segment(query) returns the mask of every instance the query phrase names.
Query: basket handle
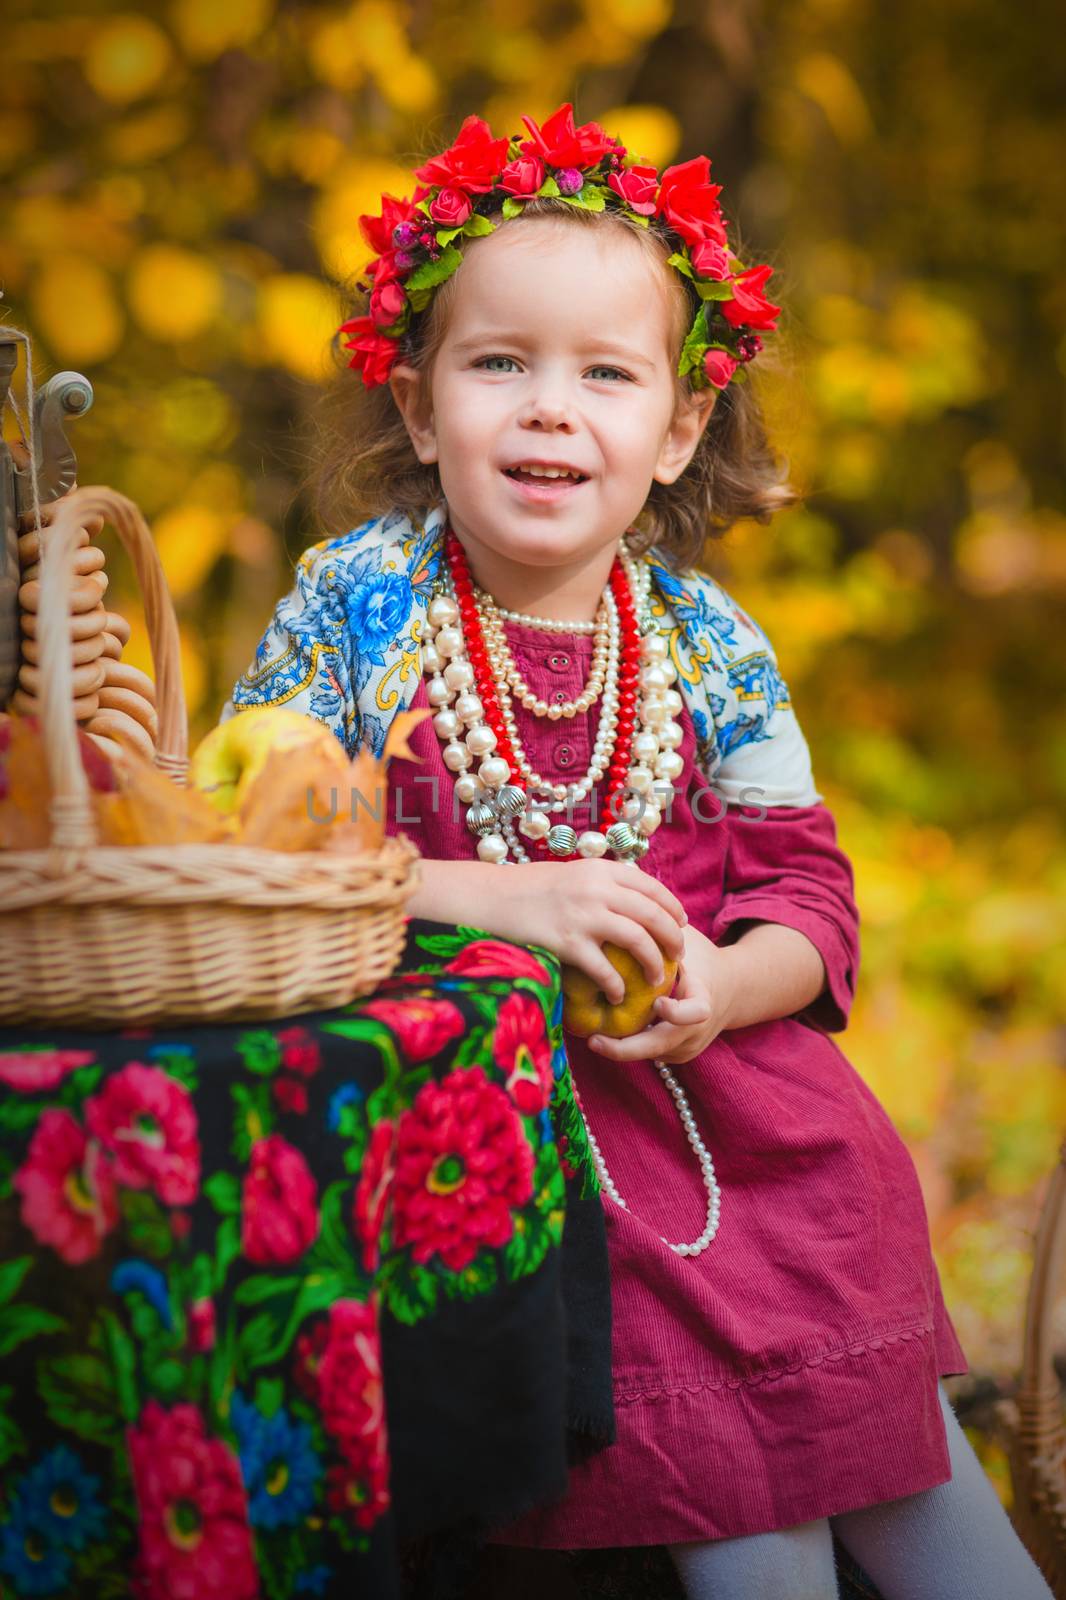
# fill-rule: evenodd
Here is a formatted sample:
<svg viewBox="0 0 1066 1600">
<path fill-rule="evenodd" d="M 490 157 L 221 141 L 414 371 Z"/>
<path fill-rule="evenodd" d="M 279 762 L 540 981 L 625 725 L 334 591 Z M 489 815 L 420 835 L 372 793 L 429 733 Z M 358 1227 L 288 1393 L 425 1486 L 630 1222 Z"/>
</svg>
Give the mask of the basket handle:
<svg viewBox="0 0 1066 1600">
<path fill-rule="evenodd" d="M 73 559 L 82 522 L 97 513 L 113 526 L 132 563 L 142 597 L 156 680 L 159 732 L 156 765 L 179 782 L 187 772 L 187 722 L 181 671 L 178 625 L 159 557 L 150 530 L 135 503 L 108 487 L 86 486 L 42 508 L 41 570 L 38 627 L 41 680 L 41 726 L 52 789 L 52 845 L 69 849 L 88 849 L 96 842 L 87 780 L 82 766 L 73 707 L 73 688 L 68 616 Z"/>
</svg>

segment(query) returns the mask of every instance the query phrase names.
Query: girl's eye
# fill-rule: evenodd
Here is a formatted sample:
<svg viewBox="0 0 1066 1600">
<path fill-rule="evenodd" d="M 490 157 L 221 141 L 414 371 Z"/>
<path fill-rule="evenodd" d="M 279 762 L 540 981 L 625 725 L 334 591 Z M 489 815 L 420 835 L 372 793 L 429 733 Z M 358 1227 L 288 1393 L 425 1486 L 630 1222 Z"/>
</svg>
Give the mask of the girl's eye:
<svg viewBox="0 0 1066 1600">
<path fill-rule="evenodd" d="M 502 372 L 516 368 L 517 364 L 512 358 L 501 355 L 492 355 L 478 360 L 474 365 L 487 371 Z"/>
<path fill-rule="evenodd" d="M 628 382 L 628 374 L 616 367 L 603 365 L 589 369 L 589 376 L 596 381 L 604 381 L 604 375 L 607 375 L 607 381 L 614 379 L 620 379 Z"/>
</svg>

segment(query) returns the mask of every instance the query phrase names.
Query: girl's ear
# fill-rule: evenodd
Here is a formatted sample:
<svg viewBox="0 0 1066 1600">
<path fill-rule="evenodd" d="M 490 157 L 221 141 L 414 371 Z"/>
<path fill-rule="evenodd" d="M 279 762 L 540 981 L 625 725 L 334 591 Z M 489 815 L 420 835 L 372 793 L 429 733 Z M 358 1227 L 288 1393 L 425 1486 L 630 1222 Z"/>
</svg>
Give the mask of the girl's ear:
<svg viewBox="0 0 1066 1600">
<path fill-rule="evenodd" d="M 718 397 L 718 390 L 711 388 L 691 394 L 677 407 L 662 446 L 653 476 L 654 481 L 672 485 L 690 463 L 709 420 Z"/>
<path fill-rule="evenodd" d="M 417 457 L 423 465 L 438 461 L 438 452 L 434 419 L 428 395 L 424 393 L 422 375 L 416 368 L 398 361 L 393 367 L 389 379 L 392 395 L 406 427 Z"/>
</svg>

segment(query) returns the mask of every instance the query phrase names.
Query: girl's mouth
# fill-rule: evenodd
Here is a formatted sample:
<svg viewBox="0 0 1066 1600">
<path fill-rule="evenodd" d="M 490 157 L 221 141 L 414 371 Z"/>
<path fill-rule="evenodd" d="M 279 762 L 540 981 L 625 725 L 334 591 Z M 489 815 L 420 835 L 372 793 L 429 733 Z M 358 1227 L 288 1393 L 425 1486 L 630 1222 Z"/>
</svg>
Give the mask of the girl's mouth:
<svg viewBox="0 0 1066 1600">
<path fill-rule="evenodd" d="M 521 487 L 523 497 L 538 500 L 554 500 L 570 492 L 587 481 L 587 475 L 572 467 L 551 465 L 546 463 L 523 463 L 504 469 L 504 475 L 513 483 Z"/>
</svg>

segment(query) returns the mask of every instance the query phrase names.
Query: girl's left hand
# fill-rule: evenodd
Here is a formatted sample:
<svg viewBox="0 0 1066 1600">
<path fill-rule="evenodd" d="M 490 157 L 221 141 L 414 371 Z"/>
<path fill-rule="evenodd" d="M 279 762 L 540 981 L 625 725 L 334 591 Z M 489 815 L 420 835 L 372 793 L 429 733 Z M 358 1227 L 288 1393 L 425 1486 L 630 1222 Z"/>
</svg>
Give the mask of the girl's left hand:
<svg viewBox="0 0 1066 1600">
<path fill-rule="evenodd" d="M 601 1056 L 620 1061 L 656 1059 L 669 1063 L 685 1063 L 700 1054 L 725 1028 L 731 1000 L 734 970 L 729 947 L 721 948 L 689 924 L 684 929 L 684 951 L 674 992 L 656 1002 L 655 1019 L 642 1031 L 618 1040 L 595 1034 L 586 1041 Z"/>
</svg>

